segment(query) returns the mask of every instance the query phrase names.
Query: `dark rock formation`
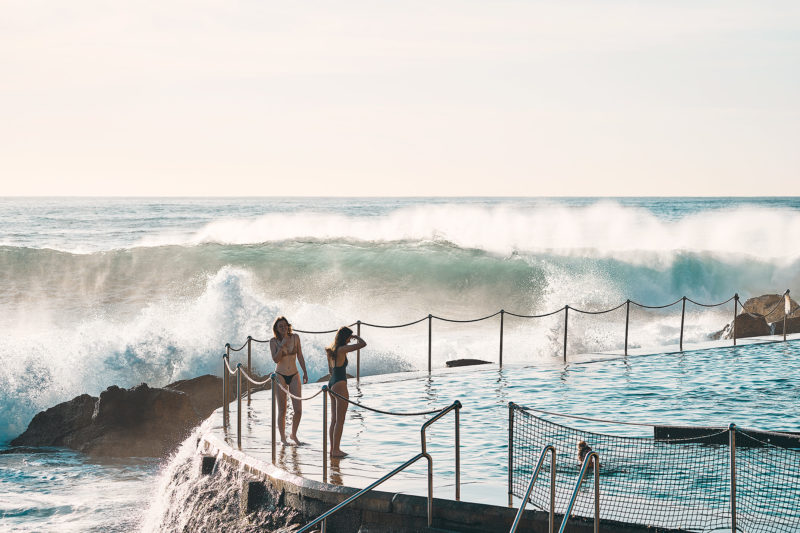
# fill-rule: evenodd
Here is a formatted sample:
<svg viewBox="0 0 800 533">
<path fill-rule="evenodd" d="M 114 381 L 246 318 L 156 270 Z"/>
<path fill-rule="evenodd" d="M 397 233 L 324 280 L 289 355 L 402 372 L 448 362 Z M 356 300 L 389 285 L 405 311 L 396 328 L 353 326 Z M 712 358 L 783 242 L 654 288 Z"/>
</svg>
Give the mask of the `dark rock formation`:
<svg viewBox="0 0 800 533">
<path fill-rule="evenodd" d="M 455 359 L 457 360 L 446 361 L 446 367 L 456 367 L 478 365 L 487 364 L 491 364 L 491 362 L 482 360 L 474 359 Z"/>
<path fill-rule="evenodd" d="M 800 316 L 794 316 L 786 319 L 786 334 L 796 333 L 800 333 Z M 774 334 L 779 335 L 783 335 L 784 331 L 784 321 L 781 319 L 770 325 L 775 327 Z"/>
<path fill-rule="evenodd" d="M 736 332 L 736 337 L 740 338 L 769 335 L 771 334 L 771 330 L 763 316 L 746 313 L 736 315 L 735 324 Z M 733 332 L 729 323 L 718 335 L 716 338 L 729 339 L 733 339 Z"/>
<path fill-rule="evenodd" d="M 164 388 L 150 388 L 145 383 L 125 390 L 116 386 L 109 387 L 96 398 L 85 394 L 39 413 L 35 416 L 24 433 L 11 442 L 11 446 L 59 446 L 68 447 L 95 456 L 125 457 L 129 456 L 158 457 L 166 455 L 186 437 L 192 429 L 222 404 L 221 378 L 207 375 L 195 379 L 176 382 Z"/>
<path fill-rule="evenodd" d="M 742 309 L 735 319 L 736 327 L 736 337 L 741 338 L 783 333 L 783 320 L 785 312 L 784 299 L 783 294 L 768 294 L 746 300 L 742 305 Z M 787 333 L 800 332 L 800 312 L 795 301 L 791 300 L 791 312 L 787 321 Z M 733 333 L 730 322 L 721 330 L 709 336 L 713 339 L 733 339 Z"/>
<path fill-rule="evenodd" d="M 743 313 L 749 313 L 764 316 L 766 322 L 770 323 L 783 320 L 785 309 L 783 294 L 769 294 L 748 299 L 742 305 Z M 788 316 L 792 317 L 800 316 L 800 309 L 797 309 L 798 303 L 791 299 L 791 310 L 796 310 Z"/>
</svg>

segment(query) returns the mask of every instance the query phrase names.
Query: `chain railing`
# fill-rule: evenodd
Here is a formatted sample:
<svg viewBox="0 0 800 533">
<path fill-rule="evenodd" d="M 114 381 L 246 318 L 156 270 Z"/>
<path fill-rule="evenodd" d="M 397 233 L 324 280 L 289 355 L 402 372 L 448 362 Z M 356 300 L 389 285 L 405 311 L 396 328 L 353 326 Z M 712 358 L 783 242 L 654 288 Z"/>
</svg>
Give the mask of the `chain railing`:
<svg viewBox="0 0 800 533">
<path fill-rule="evenodd" d="M 499 344 L 498 363 L 502 368 L 504 348 L 504 320 L 506 315 L 523 319 L 535 319 L 553 316 L 559 313 L 564 313 L 563 331 L 563 361 L 567 363 L 569 320 L 570 312 L 588 315 L 602 315 L 625 307 L 625 319 L 623 353 L 628 356 L 629 346 L 630 314 L 631 306 L 651 310 L 666 309 L 681 303 L 681 315 L 679 341 L 679 349 L 683 352 L 687 302 L 702 308 L 713 308 L 725 305 L 733 301 L 733 321 L 731 325 L 732 345 L 737 346 L 738 337 L 735 325 L 741 304 L 739 294 L 737 293 L 724 301 L 710 304 L 700 302 L 686 296 L 664 305 L 648 305 L 629 299 L 611 308 L 595 311 L 581 309 L 568 305 L 547 313 L 532 315 L 520 314 L 502 309 L 494 313 L 476 319 L 457 319 L 438 316 L 431 314 L 410 322 L 393 325 L 375 324 L 358 320 L 347 327 L 357 327 L 357 334 L 361 336 L 362 326 L 383 329 L 394 329 L 412 326 L 427 321 L 428 338 L 427 342 L 428 362 L 428 372 L 432 372 L 432 362 L 433 320 L 449 323 L 472 323 L 484 321 L 499 316 Z M 230 344 L 226 344 L 226 353 L 237 352 L 247 348 L 247 372 L 252 375 L 252 342 L 267 343 L 269 339 L 261 340 L 248 336 L 244 344 L 238 348 L 233 348 Z M 783 340 L 786 341 L 786 318 L 800 309 L 800 305 L 791 310 L 790 292 L 788 288 L 782 295 L 784 297 Z M 337 329 L 327 330 L 310 330 L 294 329 L 294 332 L 314 335 L 335 333 Z M 356 379 L 360 381 L 360 348 L 356 353 Z M 766 317 L 773 313 L 782 304 L 779 300 L 768 312 L 760 316 Z M 251 384 L 248 380 L 247 387 L 248 404 L 250 400 Z M 755 313 L 747 312 L 751 316 L 759 316 Z"/>
</svg>

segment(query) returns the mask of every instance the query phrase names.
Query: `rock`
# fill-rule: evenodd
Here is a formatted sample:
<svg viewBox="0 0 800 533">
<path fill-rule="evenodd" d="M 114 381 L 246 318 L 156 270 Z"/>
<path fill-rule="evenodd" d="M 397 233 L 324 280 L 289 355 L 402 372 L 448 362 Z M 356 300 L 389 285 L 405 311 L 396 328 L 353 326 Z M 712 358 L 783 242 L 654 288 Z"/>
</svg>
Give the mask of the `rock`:
<svg viewBox="0 0 800 533">
<path fill-rule="evenodd" d="M 446 367 L 457 367 L 477 365 L 488 364 L 492 362 L 475 359 L 455 359 L 457 360 L 446 361 Z"/>
<path fill-rule="evenodd" d="M 129 389 L 111 386 L 96 398 L 85 394 L 35 415 L 25 432 L 11 442 L 11 446 L 64 446 L 95 456 L 131 457 L 160 457 L 166 455 L 182 442 L 192 429 L 222 404 L 221 378 L 208 375 L 173 383 L 164 388 L 150 388 L 145 383 Z"/>
<path fill-rule="evenodd" d="M 91 425 L 97 398 L 84 394 L 50 408 L 35 415 L 25 432 L 11 442 L 11 446 L 69 446 L 65 443 L 75 431 L 79 431 Z"/>
<path fill-rule="evenodd" d="M 800 316 L 793 316 L 786 319 L 786 330 L 787 334 L 794 333 L 800 333 Z M 774 335 L 783 335 L 783 329 L 784 323 L 783 318 L 771 324 L 770 326 L 774 327 Z"/>
<path fill-rule="evenodd" d="M 741 338 L 770 335 L 771 329 L 763 316 L 755 315 L 747 313 L 743 313 L 736 316 L 735 323 L 736 337 Z M 733 339 L 733 333 L 729 324 L 722 332 L 721 338 L 726 339 Z"/>
<path fill-rule="evenodd" d="M 782 322 L 785 310 L 784 297 L 782 294 L 768 294 L 748 299 L 742 305 L 743 313 L 750 313 L 763 316 L 767 322 L 775 322 L 779 320 Z M 797 309 L 798 303 L 790 299 L 791 305 L 790 309 L 795 311 L 788 316 L 793 317 L 800 316 L 800 309 Z M 768 311 L 772 311 L 769 315 L 765 315 Z"/>
</svg>

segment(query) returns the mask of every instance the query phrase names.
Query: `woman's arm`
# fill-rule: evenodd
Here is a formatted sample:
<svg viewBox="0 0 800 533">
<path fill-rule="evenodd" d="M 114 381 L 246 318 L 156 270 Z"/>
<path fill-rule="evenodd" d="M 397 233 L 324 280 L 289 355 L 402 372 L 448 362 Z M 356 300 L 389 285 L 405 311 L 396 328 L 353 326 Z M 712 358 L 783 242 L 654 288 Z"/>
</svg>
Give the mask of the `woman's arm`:
<svg viewBox="0 0 800 533">
<path fill-rule="evenodd" d="M 270 346 L 271 356 L 273 360 L 276 364 L 280 361 L 285 354 L 283 347 L 277 340 L 274 336 L 270 341 Z"/>
<path fill-rule="evenodd" d="M 295 339 L 294 338 L 296 348 L 297 358 L 303 373 L 303 382 L 304 384 L 308 382 L 308 377 L 305 363 L 303 355 L 299 336 L 294 333 Z"/>
<path fill-rule="evenodd" d="M 345 353 L 353 352 L 354 351 L 359 350 L 367 346 L 367 343 L 361 338 L 357 335 L 353 334 L 352 337 L 358 340 L 355 344 L 349 344 L 338 348 Z"/>
</svg>

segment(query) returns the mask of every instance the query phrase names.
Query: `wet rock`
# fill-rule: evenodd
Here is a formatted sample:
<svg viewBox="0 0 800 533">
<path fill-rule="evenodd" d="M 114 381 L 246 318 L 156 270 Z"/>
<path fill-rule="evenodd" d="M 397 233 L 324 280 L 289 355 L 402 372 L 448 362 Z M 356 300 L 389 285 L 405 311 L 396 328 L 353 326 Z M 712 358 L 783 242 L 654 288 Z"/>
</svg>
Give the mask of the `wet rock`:
<svg viewBox="0 0 800 533">
<path fill-rule="evenodd" d="M 491 362 L 482 360 L 474 359 L 458 359 L 454 360 L 446 361 L 446 367 L 457 367 L 477 365 L 487 364 L 491 364 Z"/>
<path fill-rule="evenodd" d="M 783 294 L 767 294 L 746 300 L 742 306 L 742 313 L 749 313 L 764 316 L 766 322 L 770 323 L 783 320 L 785 309 Z M 800 310 L 796 301 L 790 299 L 791 303 L 790 309 L 795 311 L 788 316 L 793 317 L 800 317 Z"/>
<path fill-rule="evenodd" d="M 736 337 L 741 338 L 770 335 L 772 331 L 763 316 L 746 313 L 736 316 L 735 322 Z M 711 338 L 733 339 L 733 334 L 730 323 L 720 332 L 716 336 Z"/>
<path fill-rule="evenodd" d="M 796 333 L 800 333 L 800 316 L 794 316 L 786 319 L 786 334 Z M 784 321 L 781 319 L 770 325 L 774 328 L 774 334 L 779 335 L 783 335 L 784 331 Z"/>
<path fill-rule="evenodd" d="M 203 376 L 174 383 L 164 388 L 151 388 L 144 383 L 126 390 L 113 385 L 101 393 L 99 398 L 85 394 L 36 414 L 25 432 L 11 442 L 11 446 L 56 446 L 67 447 L 95 456 L 131 457 L 161 457 L 172 451 L 189 433 L 192 429 L 222 404 L 221 379 L 213 376 Z"/>
</svg>

